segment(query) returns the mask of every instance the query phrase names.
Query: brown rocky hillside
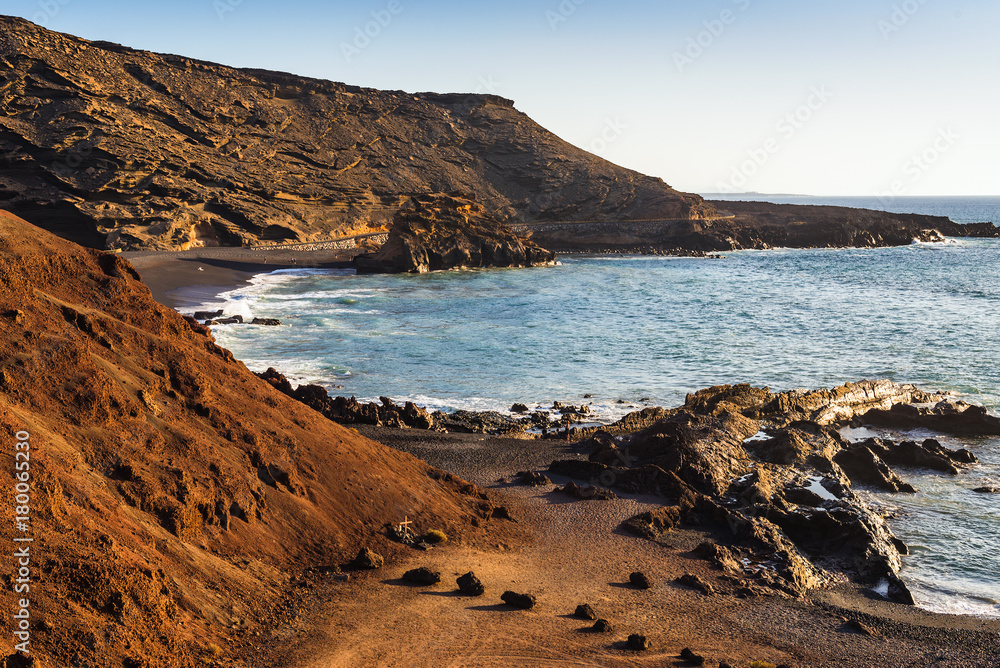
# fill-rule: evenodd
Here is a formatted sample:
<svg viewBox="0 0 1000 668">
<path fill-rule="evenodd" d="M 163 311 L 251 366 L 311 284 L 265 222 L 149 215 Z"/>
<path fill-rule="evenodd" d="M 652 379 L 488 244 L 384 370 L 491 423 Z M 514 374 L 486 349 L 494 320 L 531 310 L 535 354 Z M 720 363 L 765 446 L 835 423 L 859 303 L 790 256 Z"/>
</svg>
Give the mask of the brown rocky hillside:
<svg viewBox="0 0 1000 668">
<path fill-rule="evenodd" d="M 155 303 L 131 266 L 116 255 L 80 248 L 4 212 L 0 216 L 0 466 L 4 480 L 0 501 L 6 515 L 0 536 L 7 565 L 13 536 L 31 536 L 31 650 L 42 666 L 170 666 L 232 665 L 227 658 L 266 644 L 269 634 L 282 632 L 296 615 L 286 609 L 309 582 L 304 571 L 338 566 L 366 544 L 389 556 L 406 549 L 381 537 L 383 525 L 411 518 L 421 530 L 434 528 L 475 541 L 474 512 L 481 499 L 460 493 L 461 482 L 441 474 L 415 458 L 358 436 L 279 392 L 214 343 L 208 330 Z M 13 523 L 15 442 L 29 433 L 31 492 L 29 531 L 17 532 Z M 4 611 L 14 611 L 11 569 L 4 569 Z M 6 612 L 0 630 L 10 643 L 12 618 Z"/>
<path fill-rule="evenodd" d="M 193 245 L 241 245 L 290 240 L 312 241 L 384 229 L 399 206 L 412 195 L 459 190 L 473 193 L 500 220 L 696 218 L 713 211 L 700 197 L 677 192 L 662 181 L 615 165 L 566 143 L 515 109 L 511 101 L 491 95 L 387 92 L 275 72 L 237 69 L 177 56 L 156 54 L 52 32 L 18 18 L 0 16 L 0 206 L 60 235 L 91 247 L 184 249 Z"/>
</svg>

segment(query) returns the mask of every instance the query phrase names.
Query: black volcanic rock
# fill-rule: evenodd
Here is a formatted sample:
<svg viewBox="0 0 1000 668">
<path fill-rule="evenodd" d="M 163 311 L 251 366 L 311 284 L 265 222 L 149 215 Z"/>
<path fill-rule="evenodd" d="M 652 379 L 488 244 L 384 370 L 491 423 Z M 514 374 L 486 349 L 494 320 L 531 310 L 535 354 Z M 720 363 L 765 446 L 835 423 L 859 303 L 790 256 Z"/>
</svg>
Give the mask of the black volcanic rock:
<svg viewBox="0 0 1000 668">
<path fill-rule="evenodd" d="M 515 109 L 512 101 L 492 95 L 418 93 L 376 90 L 278 72 L 233 68 L 174 55 L 161 55 L 53 32 L 18 18 L 0 16 L 0 196 L 6 208 L 55 233 L 94 247 L 179 249 L 203 245 L 231 245 L 320 240 L 385 230 L 394 212 L 414 194 L 459 190 L 473 193 L 500 220 L 678 218 L 713 214 L 699 196 L 679 193 L 660 180 L 612 164 L 563 141 Z"/>
<path fill-rule="evenodd" d="M 425 273 L 431 271 L 459 268 L 522 267 L 546 265 L 554 263 L 555 255 L 524 238 L 519 237 L 488 213 L 484 207 L 476 202 L 473 195 L 457 194 L 432 194 L 415 197 L 395 215 L 387 241 L 375 254 L 357 256 L 354 260 L 358 273 Z"/>
</svg>

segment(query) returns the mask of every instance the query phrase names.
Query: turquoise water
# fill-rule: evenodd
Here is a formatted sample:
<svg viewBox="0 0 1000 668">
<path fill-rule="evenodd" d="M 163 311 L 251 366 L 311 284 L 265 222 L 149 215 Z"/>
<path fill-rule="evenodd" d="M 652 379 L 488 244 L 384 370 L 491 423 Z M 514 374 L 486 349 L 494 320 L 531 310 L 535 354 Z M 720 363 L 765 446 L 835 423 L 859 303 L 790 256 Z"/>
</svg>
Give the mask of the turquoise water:
<svg viewBox="0 0 1000 668">
<path fill-rule="evenodd" d="M 775 389 L 829 387 L 864 378 L 886 378 L 954 392 L 996 411 L 1000 406 L 1000 374 L 996 355 L 1000 318 L 1000 240 L 954 240 L 946 244 L 919 244 L 893 249 L 782 250 L 727 253 L 723 259 L 596 256 L 566 256 L 553 268 L 448 272 L 414 276 L 356 276 L 348 271 L 291 270 L 256 277 L 251 284 L 220 296 L 218 304 L 230 313 L 282 319 L 283 328 L 223 326 L 214 329 L 219 342 L 256 371 L 274 366 L 298 382 L 320 382 L 336 393 L 370 399 L 384 395 L 434 408 L 506 409 L 512 404 L 589 403 L 607 421 L 644 405 L 678 406 L 686 393 L 712 384 L 746 382 Z M 1000 440 L 940 438 L 947 446 L 972 448 L 984 463 L 971 473 L 956 477 L 902 470 L 920 492 L 917 496 L 872 494 L 872 500 L 895 509 L 892 527 L 912 548 L 903 574 L 921 605 L 935 610 L 1000 616 L 1000 497 L 970 492 L 978 485 L 1000 484 Z"/>
</svg>

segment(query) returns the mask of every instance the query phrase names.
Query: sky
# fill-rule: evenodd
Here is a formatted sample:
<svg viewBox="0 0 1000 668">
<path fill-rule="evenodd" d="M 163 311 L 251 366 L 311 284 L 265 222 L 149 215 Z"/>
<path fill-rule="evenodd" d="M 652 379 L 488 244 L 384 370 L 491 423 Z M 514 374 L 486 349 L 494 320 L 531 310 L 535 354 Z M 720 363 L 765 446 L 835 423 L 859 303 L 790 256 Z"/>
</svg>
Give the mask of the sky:
<svg viewBox="0 0 1000 668">
<path fill-rule="evenodd" d="M 158 52 L 173 53 L 239 67 L 258 67 L 388 90 L 491 93 L 512 99 L 516 108 L 571 143 L 628 168 L 659 177 L 680 190 L 699 193 L 746 192 L 820 195 L 1000 195 L 1000 39 L 1000 3 L 995 0 L 666 0 L 466 0 L 285 0 L 279 3 L 262 0 L 6 0 L 0 12 L 17 15 L 54 30 Z"/>
</svg>

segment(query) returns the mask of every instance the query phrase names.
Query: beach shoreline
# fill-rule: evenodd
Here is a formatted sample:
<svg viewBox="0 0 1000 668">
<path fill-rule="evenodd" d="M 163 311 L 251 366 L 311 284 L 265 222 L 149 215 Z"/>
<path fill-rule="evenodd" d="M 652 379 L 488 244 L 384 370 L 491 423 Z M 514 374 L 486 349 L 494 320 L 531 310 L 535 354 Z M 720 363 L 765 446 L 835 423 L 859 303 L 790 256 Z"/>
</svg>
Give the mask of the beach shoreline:
<svg viewBox="0 0 1000 668">
<path fill-rule="evenodd" d="M 703 527 L 679 528 L 658 542 L 633 536 L 619 529 L 620 521 L 663 503 L 659 497 L 627 493 L 611 501 L 576 501 L 554 489 L 568 480 L 553 474 L 553 483 L 535 488 L 511 483 L 518 470 L 544 470 L 551 459 L 579 456 L 572 443 L 556 440 L 529 441 L 489 436 L 354 425 L 362 435 L 410 453 L 487 490 L 493 503 L 504 504 L 529 539 L 522 542 L 503 539 L 492 545 L 465 545 L 460 539 L 427 552 L 414 551 L 374 573 L 317 587 L 315 615 L 301 621 L 296 638 L 274 645 L 270 657 L 278 666 L 387 665 L 413 666 L 460 665 L 591 665 L 614 666 L 691 665 L 678 658 L 685 647 L 706 658 L 706 666 L 747 666 L 756 659 L 776 666 L 933 665 L 992 668 L 1000 643 L 1000 621 L 938 614 L 882 600 L 860 586 L 844 583 L 810 592 L 806 598 L 744 597 L 726 594 L 727 576 L 693 552 L 699 542 L 712 538 Z M 400 578 L 405 570 L 423 566 L 441 573 L 442 583 L 426 588 L 406 585 Z M 472 569 L 487 587 L 485 596 L 470 599 L 455 592 L 455 578 Z M 587 602 L 614 627 L 610 634 L 590 632 L 591 621 L 573 618 L 574 606 Z M 537 595 L 538 607 L 525 611 L 500 604 L 500 594 L 506 589 Z M 719 592 L 708 596 L 676 581 L 689 573 L 718 588 Z M 641 652 L 627 650 L 624 640 L 633 632 L 648 636 L 651 648 Z M 630 571 L 643 571 L 654 584 L 644 592 L 628 585 Z"/>
<path fill-rule="evenodd" d="M 937 659 L 944 666 L 992 666 L 990 657 L 1000 648 L 1000 620 L 933 613 L 880 600 L 862 587 L 845 584 L 812 592 L 808 599 L 757 598 L 748 600 L 728 595 L 702 597 L 672 583 L 679 574 L 690 572 L 710 581 L 719 576 L 707 563 L 692 556 L 693 545 L 703 536 L 695 529 L 680 530 L 669 546 L 623 535 L 617 526 L 627 513 L 655 504 L 655 499 L 629 496 L 613 502 L 569 502 L 547 488 L 538 491 L 509 484 L 518 470 L 544 470 L 553 459 L 573 454 L 569 443 L 356 426 L 363 435 L 406 452 L 479 485 L 510 506 L 521 527 L 536 538 L 525 545 L 499 544 L 493 551 L 456 544 L 425 557 L 418 554 L 391 566 L 391 572 L 426 563 L 449 574 L 469 563 L 479 574 L 491 574 L 498 587 L 541 587 L 545 613 L 508 613 L 492 599 L 471 607 L 460 599 L 454 607 L 448 581 L 430 597 L 379 576 L 357 578 L 350 586 L 324 590 L 320 613 L 307 620 L 309 642 L 278 645 L 297 661 L 280 665 L 326 666 L 330 660 L 376 657 L 389 646 L 409 647 L 426 641 L 419 634 L 445 633 L 448 643 L 427 646 L 427 664 L 460 656 L 463 639 L 444 616 L 472 635 L 483 656 L 494 657 L 472 665 L 503 665 L 504 637 L 522 637 L 538 658 L 570 662 L 568 653 L 548 654 L 550 648 L 572 636 L 575 656 L 589 657 L 606 665 L 651 665 L 677 655 L 683 645 L 718 660 L 745 663 L 752 659 L 766 659 L 777 665 L 854 665 L 874 661 L 883 666 L 912 665 L 915 656 Z M 240 286 L 256 275 L 289 268 L 346 268 L 353 252 L 223 248 L 192 251 L 126 254 L 160 303 L 181 309 L 183 295 L 206 297 Z M 605 639 L 567 627 L 571 596 L 601 601 L 617 618 L 650 635 L 656 649 L 641 656 L 621 651 L 619 635 Z M 630 570 L 622 561 L 638 557 L 661 584 L 656 596 L 645 602 L 617 583 L 615 568 Z M 370 619 L 371 628 L 384 630 L 400 626 L 402 613 L 413 616 L 417 624 L 385 637 L 363 625 L 345 626 L 344 619 Z M 364 643 L 343 643 L 353 633 L 365 637 Z M 564 562 L 555 567 L 546 557 L 556 552 Z M 494 634 L 497 618 L 502 619 L 504 634 Z M 677 626 L 675 619 L 697 620 Z M 594 512 L 602 519 L 584 522 Z M 600 567 L 605 581 L 594 580 Z"/>
<path fill-rule="evenodd" d="M 256 275 L 286 269 L 318 268 L 323 269 L 351 269 L 353 257 L 366 251 L 360 248 L 344 249 L 321 248 L 322 243 L 311 246 L 298 244 L 293 247 L 207 247 L 183 251 L 137 251 L 120 253 L 120 257 L 129 261 L 138 272 L 158 303 L 177 309 L 192 305 L 199 299 L 210 301 L 213 296 L 245 284 Z"/>
</svg>

